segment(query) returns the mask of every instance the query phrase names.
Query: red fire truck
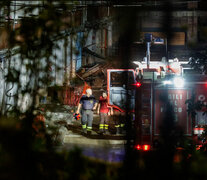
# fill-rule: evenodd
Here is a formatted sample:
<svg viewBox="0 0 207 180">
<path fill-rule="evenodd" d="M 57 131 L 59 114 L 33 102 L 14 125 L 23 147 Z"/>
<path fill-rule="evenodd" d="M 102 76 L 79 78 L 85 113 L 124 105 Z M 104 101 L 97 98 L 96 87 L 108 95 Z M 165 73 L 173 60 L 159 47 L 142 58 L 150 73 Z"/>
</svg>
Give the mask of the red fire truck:
<svg viewBox="0 0 207 180">
<path fill-rule="evenodd" d="M 195 95 L 195 102 L 199 100 L 202 105 L 207 105 L 207 76 L 198 74 L 189 75 L 185 74 L 168 73 L 163 76 L 161 71 L 159 71 L 155 68 L 145 68 L 137 70 L 127 69 L 108 69 L 107 74 L 107 89 L 109 94 L 108 99 L 111 106 L 121 111 L 128 111 L 135 115 L 135 123 L 137 128 L 141 129 L 138 136 L 139 141 L 139 145 L 137 145 L 137 149 L 148 150 L 159 136 L 160 134 L 160 127 L 165 114 L 165 104 L 162 99 L 162 96 L 165 95 L 165 100 L 167 99 L 172 105 L 175 117 L 175 123 L 177 127 L 181 128 L 185 136 L 196 139 L 204 130 L 203 126 L 207 125 L 207 114 L 203 113 L 206 109 L 202 109 L 196 112 L 195 120 L 194 118 L 193 120 L 187 110 L 186 100 L 190 99 L 194 93 Z M 172 67 L 170 71 L 174 71 Z"/>
</svg>

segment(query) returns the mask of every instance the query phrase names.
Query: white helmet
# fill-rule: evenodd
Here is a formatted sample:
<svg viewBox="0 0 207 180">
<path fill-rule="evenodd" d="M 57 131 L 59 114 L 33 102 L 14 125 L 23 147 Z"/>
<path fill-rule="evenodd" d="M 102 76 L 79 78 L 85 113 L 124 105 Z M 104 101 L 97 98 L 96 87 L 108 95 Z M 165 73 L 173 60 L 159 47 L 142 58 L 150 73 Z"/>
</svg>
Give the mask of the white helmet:
<svg viewBox="0 0 207 180">
<path fill-rule="evenodd" d="M 92 95 L 92 89 L 88 88 L 87 90 L 86 88 L 86 93 Z"/>
</svg>

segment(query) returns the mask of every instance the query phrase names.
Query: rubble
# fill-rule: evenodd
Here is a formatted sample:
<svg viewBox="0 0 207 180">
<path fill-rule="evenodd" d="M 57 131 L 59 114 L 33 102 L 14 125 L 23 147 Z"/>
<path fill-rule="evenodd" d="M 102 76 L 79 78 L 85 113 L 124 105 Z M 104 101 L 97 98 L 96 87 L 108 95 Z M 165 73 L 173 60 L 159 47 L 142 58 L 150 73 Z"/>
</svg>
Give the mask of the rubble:
<svg viewBox="0 0 207 180">
<path fill-rule="evenodd" d="M 90 67 L 84 67 L 78 72 L 78 76 L 79 76 L 85 81 L 90 84 L 90 85 L 95 87 L 106 88 L 107 73 L 107 69 L 114 68 L 114 66 L 112 62 L 104 62 L 106 63 L 95 64 L 94 66 Z"/>
</svg>

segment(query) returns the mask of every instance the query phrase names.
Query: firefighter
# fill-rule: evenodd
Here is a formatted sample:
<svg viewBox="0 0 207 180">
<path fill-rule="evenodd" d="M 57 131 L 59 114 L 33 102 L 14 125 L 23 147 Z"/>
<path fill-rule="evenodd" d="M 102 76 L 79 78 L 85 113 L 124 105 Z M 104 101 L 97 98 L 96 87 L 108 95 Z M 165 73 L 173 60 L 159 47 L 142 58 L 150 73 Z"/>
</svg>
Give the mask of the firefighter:
<svg viewBox="0 0 207 180">
<path fill-rule="evenodd" d="M 97 110 L 97 114 L 101 115 L 100 116 L 99 131 L 100 134 L 107 133 L 105 134 L 109 134 L 109 126 L 108 121 L 109 123 L 109 118 L 108 116 L 114 113 L 110 110 L 112 109 L 108 106 L 107 94 L 108 93 L 104 92 L 103 91 L 102 96 L 100 96 Z"/>
<path fill-rule="evenodd" d="M 115 108 L 113 110 L 113 118 L 115 125 L 116 131 L 116 135 L 124 134 L 125 130 L 124 132 L 125 126 L 125 113 L 120 111 L 121 110 L 119 110 Z"/>
<path fill-rule="evenodd" d="M 86 133 L 90 135 L 92 130 L 93 116 L 93 109 L 94 111 L 97 107 L 97 103 L 94 96 L 92 95 L 92 91 L 89 87 L 87 90 L 86 88 L 86 95 L 83 95 L 80 100 L 76 113 L 77 114 L 79 114 L 81 108 L 81 118 L 82 130 L 85 135 Z"/>
</svg>

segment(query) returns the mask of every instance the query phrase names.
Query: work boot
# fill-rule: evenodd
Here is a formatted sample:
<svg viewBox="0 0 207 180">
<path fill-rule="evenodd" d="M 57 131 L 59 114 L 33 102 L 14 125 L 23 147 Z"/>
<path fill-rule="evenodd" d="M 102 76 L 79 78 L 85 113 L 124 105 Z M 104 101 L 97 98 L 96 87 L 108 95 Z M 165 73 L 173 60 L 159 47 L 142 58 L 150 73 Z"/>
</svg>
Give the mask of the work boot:
<svg viewBox="0 0 207 180">
<path fill-rule="evenodd" d="M 122 128 L 118 127 L 116 129 L 116 135 L 121 135 L 121 129 Z"/>
<path fill-rule="evenodd" d="M 104 124 L 99 124 L 99 134 L 102 135 L 103 135 L 104 131 Z"/>
<path fill-rule="evenodd" d="M 82 133 L 84 136 L 87 132 L 87 128 L 86 130 L 87 127 L 86 124 L 82 124 Z"/>
<path fill-rule="evenodd" d="M 92 127 L 88 126 L 87 129 L 87 135 L 91 135 L 92 131 Z"/>
<path fill-rule="evenodd" d="M 123 122 L 120 126 L 121 130 L 120 129 L 121 134 L 126 134 L 125 125 Z"/>
<path fill-rule="evenodd" d="M 103 129 L 99 129 L 99 130 L 98 134 L 103 135 L 104 131 Z"/>
<path fill-rule="evenodd" d="M 91 131 L 87 131 L 87 135 L 91 135 L 92 132 Z"/>
<path fill-rule="evenodd" d="M 105 130 L 104 134 L 106 135 L 110 135 L 110 133 L 108 129 L 106 130 Z"/>
<path fill-rule="evenodd" d="M 121 133 L 122 135 L 126 135 L 126 131 L 123 127 L 121 130 Z"/>
<path fill-rule="evenodd" d="M 109 135 L 109 131 L 108 128 L 109 130 L 109 125 L 107 124 L 105 124 L 104 127 L 104 134 Z"/>
<path fill-rule="evenodd" d="M 83 130 L 82 128 L 82 134 L 85 135 L 87 134 L 87 131 L 85 127 Z"/>
</svg>

